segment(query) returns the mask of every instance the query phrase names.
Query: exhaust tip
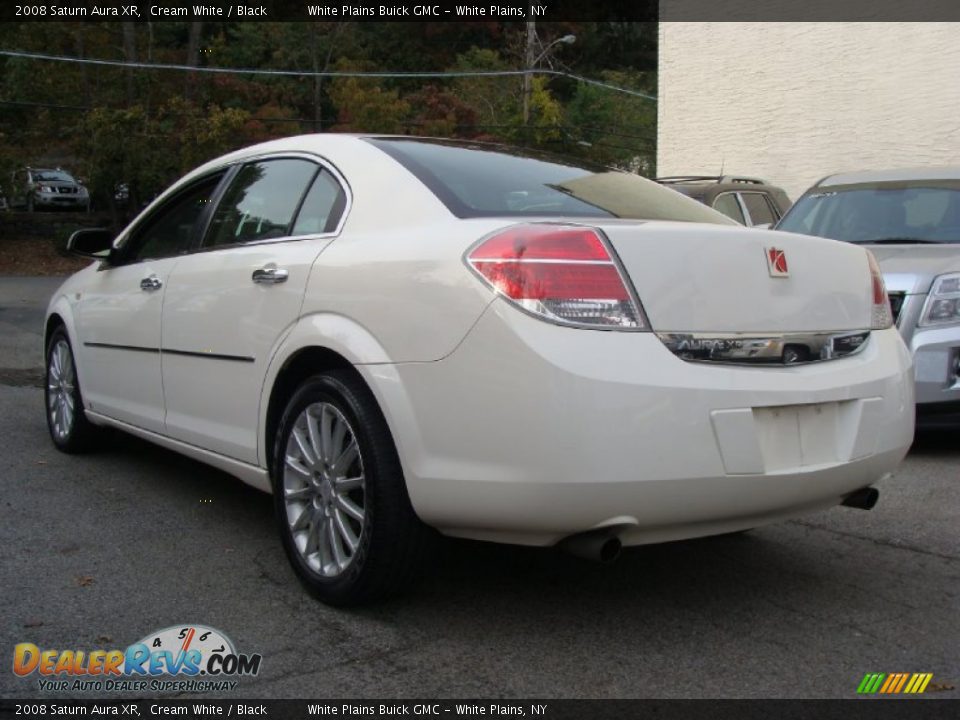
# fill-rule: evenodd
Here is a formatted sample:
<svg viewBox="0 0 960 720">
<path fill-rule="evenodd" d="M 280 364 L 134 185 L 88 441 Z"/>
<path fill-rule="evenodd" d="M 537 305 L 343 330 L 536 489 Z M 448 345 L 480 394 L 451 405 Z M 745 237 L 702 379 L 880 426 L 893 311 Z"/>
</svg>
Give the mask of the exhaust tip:
<svg viewBox="0 0 960 720">
<path fill-rule="evenodd" d="M 872 509 L 877 503 L 879 496 L 879 491 L 873 487 L 867 487 L 856 491 L 846 496 L 841 503 L 844 506 L 867 510 Z"/>
<path fill-rule="evenodd" d="M 622 543 L 618 537 L 610 537 L 601 547 L 599 557 L 599 561 L 604 564 L 608 564 L 612 563 L 618 559 L 621 553 L 622 547 Z"/>
<path fill-rule="evenodd" d="M 620 555 L 622 548 L 622 541 L 608 529 L 604 528 L 575 535 L 566 538 L 559 543 L 560 549 L 574 556 L 604 564 L 609 564 L 615 561 Z"/>
</svg>

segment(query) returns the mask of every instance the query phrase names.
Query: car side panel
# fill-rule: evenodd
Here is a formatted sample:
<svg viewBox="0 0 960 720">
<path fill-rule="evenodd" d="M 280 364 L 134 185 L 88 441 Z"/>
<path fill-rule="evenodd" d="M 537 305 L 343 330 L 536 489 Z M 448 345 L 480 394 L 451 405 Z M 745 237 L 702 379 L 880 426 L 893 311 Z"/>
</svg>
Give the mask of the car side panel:
<svg viewBox="0 0 960 720">
<path fill-rule="evenodd" d="M 257 420 L 262 380 L 270 360 L 270 351 L 297 321 L 311 265 L 331 240 L 327 238 L 268 243 L 197 253 L 183 258 L 170 280 L 163 314 L 162 371 L 166 413 L 166 433 L 171 437 L 246 462 L 257 462 Z M 287 281 L 277 284 L 259 284 L 252 282 L 253 271 L 271 266 L 288 272 Z"/>
<path fill-rule="evenodd" d="M 83 392 L 88 408 L 98 413 L 155 432 L 164 432 L 164 410 L 160 359 L 161 315 L 167 281 L 179 258 L 167 258 L 128 265 L 103 268 L 88 275 L 78 302 L 78 336 L 74 351 L 83 367 Z M 140 282 L 153 276 L 162 284 L 156 289 L 143 289 Z"/>
</svg>

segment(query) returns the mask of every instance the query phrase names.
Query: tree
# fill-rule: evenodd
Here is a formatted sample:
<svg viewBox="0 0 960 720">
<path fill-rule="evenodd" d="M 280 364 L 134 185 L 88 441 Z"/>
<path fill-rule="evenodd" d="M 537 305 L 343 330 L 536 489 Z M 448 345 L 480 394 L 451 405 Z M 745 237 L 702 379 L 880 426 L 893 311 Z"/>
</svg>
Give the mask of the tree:
<svg viewBox="0 0 960 720">
<path fill-rule="evenodd" d="M 475 109 L 462 101 L 459 97 L 434 85 L 428 85 L 420 91 L 409 96 L 410 105 L 417 110 L 411 124 L 415 133 L 421 135 L 447 137 L 475 137 L 478 133 L 476 128 L 477 115 Z"/>
<path fill-rule="evenodd" d="M 410 110 L 410 104 L 399 97 L 398 91 L 384 89 L 376 79 L 349 77 L 337 77 L 329 83 L 329 95 L 337 111 L 337 123 L 333 130 L 342 131 L 392 133 L 402 133 Z"/>
</svg>

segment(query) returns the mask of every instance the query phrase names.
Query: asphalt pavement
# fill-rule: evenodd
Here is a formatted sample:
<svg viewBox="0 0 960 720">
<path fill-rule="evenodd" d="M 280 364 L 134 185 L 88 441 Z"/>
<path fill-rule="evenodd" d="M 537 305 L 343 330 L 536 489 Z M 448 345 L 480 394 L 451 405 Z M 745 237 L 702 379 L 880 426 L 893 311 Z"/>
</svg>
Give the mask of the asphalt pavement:
<svg viewBox="0 0 960 720">
<path fill-rule="evenodd" d="M 530 549 L 448 540 L 422 582 L 407 595 L 371 608 L 347 611 L 325 607 L 304 594 L 287 564 L 275 531 L 270 498 L 215 470 L 123 434 L 113 432 L 104 451 L 82 457 L 59 454 L 47 438 L 39 380 L 40 329 L 46 298 L 58 282 L 47 279 L 0 278 L 0 618 L 0 697 L 58 696 L 39 691 L 36 675 L 22 680 L 10 671 L 14 644 L 29 641 L 45 649 L 123 648 L 154 630 L 187 623 L 202 623 L 226 632 L 241 652 L 263 654 L 261 671 L 225 697 L 289 698 L 462 697 L 533 698 L 701 698 L 720 697 L 851 698 L 867 672 L 933 672 L 927 696 L 956 698 L 960 672 L 960 446 L 953 431 L 922 435 L 895 477 L 882 485 L 880 502 L 873 511 L 838 508 L 737 536 L 628 549 L 614 565 L 599 566 L 547 549 Z"/>
</svg>

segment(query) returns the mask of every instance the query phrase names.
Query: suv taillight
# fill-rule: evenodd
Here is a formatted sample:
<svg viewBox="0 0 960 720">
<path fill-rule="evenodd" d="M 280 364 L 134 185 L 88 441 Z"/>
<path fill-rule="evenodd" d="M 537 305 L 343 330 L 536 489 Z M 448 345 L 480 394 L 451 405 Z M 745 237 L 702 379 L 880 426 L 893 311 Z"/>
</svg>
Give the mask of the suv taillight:
<svg viewBox="0 0 960 720">
<path fill-rule="evenodd" d="M 887 329 L 893 325 L 893 315 L 882 274 L 875 257 L 868 249 L 867 252 L 872 285 L 872 302 L 871 329 L 876 330 Z"/>
<path fill-rule="evenodd" d="M 549 224 L 526 224 L 512 227 L 488 237 L 467 254 L 466 261 L 486 282 L 520 308 L 539 317 L 562 324 L 594 328 L 649 329 L 641 307 L 633 295 L 605 240 L 597 229 L 587 227 Z"/>
</svg>

